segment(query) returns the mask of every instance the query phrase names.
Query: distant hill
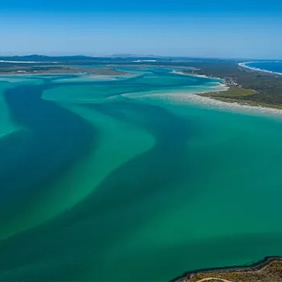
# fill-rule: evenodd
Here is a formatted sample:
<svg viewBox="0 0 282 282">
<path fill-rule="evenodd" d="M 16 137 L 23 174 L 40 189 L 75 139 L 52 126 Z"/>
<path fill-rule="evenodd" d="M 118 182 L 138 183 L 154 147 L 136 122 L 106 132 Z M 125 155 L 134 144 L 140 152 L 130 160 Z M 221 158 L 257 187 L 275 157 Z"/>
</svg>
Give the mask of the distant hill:
<svg viewBox="0 0 282 282">
<path fill-rule="evenodd" d="M 37 61 L 35 62 L 41 61 L 46 62 L 44 61 L 49 61 L 60 60 L 58 61 L 65 60 L 89 60 L 95 58 L 93 57 L 89 57 L 81 55 L 71 56 L 51 56 L 41 55 L 33 54 L 35 55 L 16 56 L 0 56 L 0 60 L 20 61 Z"/>
</svg>

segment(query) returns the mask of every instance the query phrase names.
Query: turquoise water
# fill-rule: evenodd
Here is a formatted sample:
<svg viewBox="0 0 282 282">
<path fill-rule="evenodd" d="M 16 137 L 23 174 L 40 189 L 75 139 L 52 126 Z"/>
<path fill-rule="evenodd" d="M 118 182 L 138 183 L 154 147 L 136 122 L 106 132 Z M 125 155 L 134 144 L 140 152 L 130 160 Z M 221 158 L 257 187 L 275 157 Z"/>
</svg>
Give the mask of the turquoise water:
<svg viewBox="0 0 282 282">
<path fill-rule="evenodd" d="M 279 223 L 282 211 L 280 202 L 282 182 L 280 172 L 282 165 L 282 123 L 280 118 L 230 112 L 210 108 L 183 100 L 183 93 L 214 90 L 219 87 L 220 80 L 174 74 L 168 68 L 141 69 L 136 69 L 132 75 L 99 79 L 89 76 L 50 76 L 24 77 L 20 80 L 7 82 L 7 78 L 1 80 L 0 105 L 6 112 L 1 124 L 0 155 L 0 281 L 167 281 L 189 270 L 203 268 L 251 263 L 265 256 L 282 255 L 282 227 Z"/>
<path fill-rule="evenodd" d="M 268 71 L 280 74 L 282 74 L 282 61 L 256 61 L 258 62 L 253 62 L 247 63 L 247 67 L 248 66 L 262 70 Z"/>
</svg>

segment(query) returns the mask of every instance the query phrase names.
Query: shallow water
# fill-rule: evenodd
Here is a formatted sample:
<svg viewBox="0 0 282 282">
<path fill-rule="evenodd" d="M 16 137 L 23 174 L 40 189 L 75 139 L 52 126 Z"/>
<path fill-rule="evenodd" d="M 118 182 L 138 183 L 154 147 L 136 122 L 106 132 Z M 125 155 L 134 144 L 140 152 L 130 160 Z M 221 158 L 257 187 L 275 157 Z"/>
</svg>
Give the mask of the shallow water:
<svg viewBox="0 0 282 282">
<path fill-rule="evenodd" d="M 200 91 L 214 89 L 220 80 L 174 74 L 169 70 L 155 68 L 142 70 L 137 69 L 135 75 L 106 80 L 79 77 L 55 76 L 30 79 L 11 85 L 0 94 L 2 103 L 11 114 L 6 119 L 7 124 L 11 122 L 23 130 L 18 130 L 0 139 L 1 158 L 0 163 L 0 280 L 11 281 L 27 280 L 56 281 L 167 281 L 189 270 L 201 268 L 251 263 L 265 256 L 282 255 L 282 227 L 279 223 L 282 211 L 280 201 L 282 182 L 280 175 L 282 160 L 282 124 L 279 118 L 221 111 L 178 101 L 169 102 L 163 94 L 175 91 Z M 151 99 L 156 93 L 158 98 Z"/>
</svg>

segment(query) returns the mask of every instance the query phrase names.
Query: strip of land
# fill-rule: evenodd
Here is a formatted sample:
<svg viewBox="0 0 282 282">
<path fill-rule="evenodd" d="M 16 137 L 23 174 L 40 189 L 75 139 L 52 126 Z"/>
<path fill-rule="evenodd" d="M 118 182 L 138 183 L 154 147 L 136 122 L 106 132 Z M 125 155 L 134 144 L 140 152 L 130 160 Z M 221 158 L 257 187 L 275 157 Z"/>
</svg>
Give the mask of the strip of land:
<svg viewBox="0 0 282 282">
<path fill-rule="evenodd" d="M 0 63 L 0 75 L 20 75 L 43 74 L 81 74 L 104 75 L 123 75 L 127 72 L 117 70 L 111 67 L 104 66 L 100 68 L 84 68 L 79 66 L 77 67 L 65 65 L 56 64 L 32 63 L 33 64 L 28 63 L 19 63 Z"/>
<path fill-rule="evenodd" d="M 199 271 L 192 272 L 186 274 L 182 277 L 174 280 L 176 282 L 232 282 L 282 282 L 282 259 L 279 257 L 268 257 L 262 261 L 248 267 L 239 267 L 231 268 L 215 269 Z"/>
<path fill-rule="evenodd" d="M 235 102 L 242 104 L 251 106 L 268 107 L 278 109 L 282 109 L 282 79 L 281 75 L 273 73 L 260 71 L 243 67 L 239 61 L 221 60 L 198 60 L 200 61 L 190 63 L 191 66 L 196 68 L 198 70 L 184 70 L 183 73 L 190 74 L 204 75 L 212 77 L 216 77 L 224 79 L 229 88 L 228 90 L 216 93 L 206 93 L 200 95 L 230 103 Z"/>
</svg>

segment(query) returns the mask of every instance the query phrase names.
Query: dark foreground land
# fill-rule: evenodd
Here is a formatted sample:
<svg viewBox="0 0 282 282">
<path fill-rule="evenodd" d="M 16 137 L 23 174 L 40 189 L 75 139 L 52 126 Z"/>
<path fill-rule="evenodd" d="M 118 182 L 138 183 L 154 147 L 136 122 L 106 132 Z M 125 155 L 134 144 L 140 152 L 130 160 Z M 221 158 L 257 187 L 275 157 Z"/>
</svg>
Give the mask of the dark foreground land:
<svg viewBox="0 0 282 282">
<path fill-rule="evenodd" d="M 192 273 L 192 272 L 187 274 L 183 277 L 173 281 L 182 282 L 219 282 L 282 282 L 282 259 L 279 257 L 269 257 L 263 261 L 248 267 L 236 268 L 216 269 L 208 271 L 200 271 Z"/>
</svg>

